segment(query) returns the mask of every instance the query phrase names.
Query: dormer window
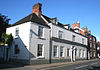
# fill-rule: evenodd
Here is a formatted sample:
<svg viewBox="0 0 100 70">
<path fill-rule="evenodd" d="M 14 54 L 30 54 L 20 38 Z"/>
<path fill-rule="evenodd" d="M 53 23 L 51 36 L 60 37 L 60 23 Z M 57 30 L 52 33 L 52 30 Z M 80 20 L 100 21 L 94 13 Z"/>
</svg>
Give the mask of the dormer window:
<svg viewBox="0 0 100 70">
<path fill-rule="evenodd" d="M 51 19 L 52 23 L 57 24 L 58 24 L 58 21 L 56 17 Z"/>
</svg>

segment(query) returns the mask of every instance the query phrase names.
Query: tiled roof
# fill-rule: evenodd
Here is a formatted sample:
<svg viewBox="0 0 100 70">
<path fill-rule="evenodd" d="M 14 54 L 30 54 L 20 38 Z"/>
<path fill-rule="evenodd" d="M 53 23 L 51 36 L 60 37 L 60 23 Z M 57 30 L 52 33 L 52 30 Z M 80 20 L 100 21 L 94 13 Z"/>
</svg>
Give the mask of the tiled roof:
<svg viewBox="0 0 100 70">
<path fill-rule="evenodd" d="M 11 25 L 13 26 L 25 23 L 25 22 L 29 22 L 29 21 L 37 23 L 41 25 L 43 25 L 49 27 L 43 19 L 39 16 L 38 16 L 34 13 L 31 14 L 25 17 L 17 22 Z"/>
</svg>

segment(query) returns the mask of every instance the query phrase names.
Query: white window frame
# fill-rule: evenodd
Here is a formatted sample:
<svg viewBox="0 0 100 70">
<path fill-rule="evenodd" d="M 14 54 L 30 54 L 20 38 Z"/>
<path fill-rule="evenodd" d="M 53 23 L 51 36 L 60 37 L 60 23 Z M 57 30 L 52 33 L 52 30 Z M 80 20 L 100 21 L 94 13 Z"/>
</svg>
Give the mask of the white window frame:
<svg viewBox="0 0 100 70">
<path fill-rule="evenodd" d="M 15 37 L 18 37 L 19 35 L 19 27 L 16 27 L 15 30 Z"/>
<path fill-rule="evenodd" d="M 39 38 L 43 38 L 44 36 L 44 27 L 40 26 L 38 26 L 38 34 Z M 40 31 L 41 33 L 41 28 L 42 30 L 42 35 L 41 35 Z"/>
<path fill-rule="evenodd" d="M 66 55 L 68 58 L 70 55 L 70 49 L 71 48 L 66 48 L 66 52 L 67 50 Z M 67 55 L 68 53 L 68 49 L 69 49 L 69 56 Z"/>
<path fill-rule="evenodd" d="M 63 31 L 61 31 L 59 30 L 58 34 L 58 38 L 62 39 L 63 37 Z"/>
<path fill-rule="evenodd" d="M 44 58 L 44 45 L 42 44 L 37 44 L 37 54 L 37 58 Z M 39 46 L 38 45 L 42 45 L 42 56 L 38 56 L 38 48 Z"/>
<path fill-rule="evenodd" d="M 57 45 L 54 45 L 53 50 L 53 57 L 59 57 L 58 56 L 58 46 Z M 56 56 L 54 56 L 54 51 L 55 53 L 54 47 L 57 47 L 57 51 L 56 49 L 57 53 L 56 51 Z"/>
<path fill-rule="evenodd" d="M 60 46 L 60 57 L 63 57 L 64 57 L 64 47 L 62 46 Z M 63 52 L 62 56 L 61 55 L 61 48 L 63 48 Z"/>
</svg>

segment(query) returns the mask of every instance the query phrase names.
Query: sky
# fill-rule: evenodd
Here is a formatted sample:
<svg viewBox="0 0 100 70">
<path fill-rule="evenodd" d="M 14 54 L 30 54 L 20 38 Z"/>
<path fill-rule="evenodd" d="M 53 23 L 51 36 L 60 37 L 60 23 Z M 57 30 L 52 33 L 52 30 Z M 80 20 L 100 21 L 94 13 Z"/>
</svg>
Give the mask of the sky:
<svg viewBox="0 0 100 70">
<path fill-rule="evenodd" d="M 0 13 L 7 16 L 11 19 L 9 23 L 12 24 L 23 18 L 31 13 L 32 13 L 32 11 L 33 5 L 37 3 L 37 2 L 42 3 L 42 14 L 43 14 L 49 17 L 54 18 L 52 17 L 57 17 L 59 22 L 61 22 L 63 24 L 70 24 L 72 26 L 73 23 L 77 21 L 81 22 L 80 23 L 81 28 L 84 27 L 86 27 L 87 26 L 89 31 L 90 29 L 92 34 L 92 35 L 96 36 L 97 40 L 100 41 L 100 0 L 0 0 Z"/>
</svg>

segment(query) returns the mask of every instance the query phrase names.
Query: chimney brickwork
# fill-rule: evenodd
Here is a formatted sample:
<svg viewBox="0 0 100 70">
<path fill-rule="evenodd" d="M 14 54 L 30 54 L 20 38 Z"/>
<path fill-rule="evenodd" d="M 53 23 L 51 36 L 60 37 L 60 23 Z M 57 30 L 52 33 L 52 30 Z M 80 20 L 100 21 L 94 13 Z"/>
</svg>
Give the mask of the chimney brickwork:
<svg viewBox="0 0 100 70">
<path fill-rule="evenodd" d="M 33 10 L 32 13 L 35 13 L 39 16 L 41 16 L 42 12 L 41 10 L 42 4 L 38 3 L 37 3 L 33 6 Z"/>
</svg>

